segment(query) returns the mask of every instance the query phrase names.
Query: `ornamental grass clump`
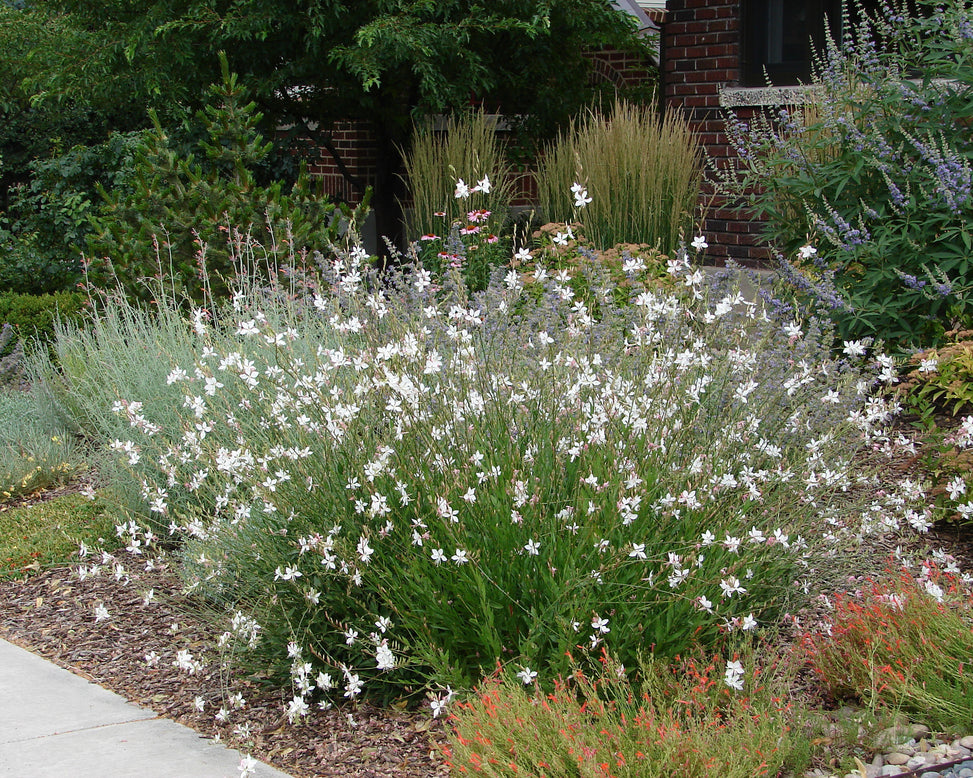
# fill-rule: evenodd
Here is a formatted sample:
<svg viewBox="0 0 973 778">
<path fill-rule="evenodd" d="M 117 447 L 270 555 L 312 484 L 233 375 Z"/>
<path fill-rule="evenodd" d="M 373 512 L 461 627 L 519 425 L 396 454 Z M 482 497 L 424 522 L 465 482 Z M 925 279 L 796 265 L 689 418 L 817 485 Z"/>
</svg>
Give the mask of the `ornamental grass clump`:
<svg viewBox="0 0 973 778">
<path fill-rule="evenodd" d="M 936 730 L 959 733 L 967 731 L 973 719 L 973 678 L 969 666 L 973 650 L 973 614 L 970 607 L 970 576 L 961 576 L 955 562 L 942 558 L 925 562 L 917 573 L 901 566 L 890 566 L 879 580 L 864 580 L 858 590 L 835 597 L 830 622 L 823 631 L 806 634 L 804 642 L 812 666 L 834 697 L 858 701 L 871 709 L 912 714 Z"/>
<path fill-rule="evenodd" d="M 589 277 L 590 304 L 573 292 L 569 269 L 550 271 L 543 263 L 495 273 L 485 292 L 471 296 L 459 275 L 409 268 L 379 278 L 359 251 L 340 256 L 306 287 L 241 280 L 230 301 L 186 312 L 167 303 L 151 314 L 120 304 L 93 317 L 87 340 L 64 331 L 59 368 L 35 373 L 67 416 L 76 413 L 119 459 L 113 481 L 141 499 L 141 513 L 125 529 L 142 544 L 159 535 L 176 549 L 188 590 L 233 616 L 222 641 L 228 653 L 293 688 L 288 716 L 297 721 L 314 703 L 421 695 L 425 690 L 470 688 L 499 664 L 546 688 L 577 665 L 593 664 L 604 647 L 629 667 L 649 648 L 663 658 L 771 623 L 809 592 L 822 559 L 864 533 L 926 526 L 908 497 L 873 490 L 851 467 L 857 449 L 895 448 L 878 425 L 889 417 L 889 403 L 868 396 L 876 381 L 889 379 L 889 361 L 858 343 L 836 358 L 807 325 L 777 318 L 734 291 L 708 298 L 700 272 L 682 250 L 667 263 L 677 293 L 647 287 L 639 280 L 650 271 L 632 264 L 629 299 L 619 306 L 607 277 Z M 88 395 L 80 405 L 70 387 Z"/>
<path fill-rule="evenodd" d="M 0 504 L 67 482 L 83 470 L 83 458 L 76 441 L 57 421 L 49 417 L 28 392 L 0 387 Z"/>
<path fill-rule="evenodd" d="M 674 113 L 667 112 L 661 119 L 652 105 L 638 106 L 619 101 L 605 114 L 589 112 L 546 150 L 537 173 L 539 204 L 545 219 L 550 222 L 571 222 L 576 211 L 568 192 L 573 181 L 585 185 L 593 200 L 585 210 L 585 235 L 597 248 L 607 249 L 621 243 L 644 243 L 672 256 L 683 236 L 690 234 L 696 221 L 703 165 L 699 142 L 686 123 Z"/>
<path fill-rule="evenodd" d="M 414 242 L 427 235 L 447 236 L 453 223 L 467 224 L 469 211 L 489 211 L 501 227 L 508 217 L 513 194 L 514 181 L 504 142 L 498 137 L 495 120 L 480 110 L 448 119 L 442 129 L 429 124 L 416 127 L 405 160 L 405 176 L 412 200 L 407 227 L 408 239 Z"/>
</svg>

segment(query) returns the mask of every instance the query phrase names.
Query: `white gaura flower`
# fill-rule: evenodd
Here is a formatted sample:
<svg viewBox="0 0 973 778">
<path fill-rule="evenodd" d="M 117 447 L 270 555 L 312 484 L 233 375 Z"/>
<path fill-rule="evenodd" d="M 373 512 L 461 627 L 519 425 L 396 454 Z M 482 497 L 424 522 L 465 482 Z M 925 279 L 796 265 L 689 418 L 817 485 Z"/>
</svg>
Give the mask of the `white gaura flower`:
<svg viewBox="0 0 973 778">
<path fill-rule="evenodd" d="M 238 768 L 240 774 L 238 778 L 247 778 L 255 774 L 258 763 L 251 755 L 246 755 L 241 758 Z"/>
<path fill-rule="evenodd" d="M 525 685 L 529 685 L 537 678 L 537 672 L 532 670 L 528 667 L 524 666 L 516 675 L 523 683 Z"/>
<path fill-rule="evenodd" d="M 489 194 L 491 190 L 492 186 L 488 176 L 484 176 L 477 184 L 474 189 L 481 192 L 485 194 Z"/>
<path fill-rule="evenodd" d="M 450 558 L 455 564 L 460 565 L 464 564 L 469 562 L 468 556 L 468 552 L 465 550 L 457 548 L 454 553 Z"/>
<path fill-rule="evenodd" d="M 528 555 L 535 556 L 539 555 L 539 549 L 540 543 L 532 539 L 525 544 L 524 549 Z"/>
<path fill-rule="evenodd" d="M 275 568 L 274 580 L 278 580 L 289 581 L 294 580 L 302 576 L 302 574 L 298 569 L 287 566 L 283 571 L 280 567 Z"/>
<path fill-rule="evenodd" d="M 394 668 L 396 661 L 394 654 L 385 640 L 376 649 L 376 662 L 378 670 L 386 671 Z"/>
<path fill-rule="evenodd" d="M 851 341 L 844 341 L 843 353 L 851 357 L 863 356 L 866 351 L 866 346 L 860 341 L 855 340 Z"/>
<path fill-rule="evenodd" d="M 708 248 L 708 244 L 704 236 L 698 235 L 692 240 L 691 245 L 696 251 L 700 251 L 706 248 Z"/>
<path fill-rule="evenodd" d="M 726 662 L 726 667 L 724 675 L 726 685 L 731 688 L 737 690 L 742 690 L 744 684 L 743 680 L 744 672 L 743 664 L 735 660 Z"/>
<path fill-rule="evenodd" d="M 574 206 L 577 208 L 583 208 L 592 202 L 592 198 L 589 196 L 586 187 L 575 181 L 571 187 L 571 191 L 574 197 Z"/>
<path fill-rule="evenodd" d="M 798 254 L 801 259 L 806 260 L 811 258 L 817 254 L 817 249 L 810 245 L 805 245 L 798 250 Z"/>
<path fill-rule="evenodd" d="M 309 713 L 309 707 L 302 697 L 295 696 L 289 703 L 287 711 L 287 717 L 290 723 L 295 723 L 301 719 Z"/>
<path fill-rule="evenodd" d="M 469 197 L 470 193 L 470 189 L 462 178 L 457 181 L 454 195 L 456 199 L 465 199 Z"/>
<path fill-rule="evenodd" d="M 358 542 L 357 548 L 357 552 L 361 561 L 367 564 L 370 560 L 370 558 L 374 553 L 374 549 L 368 544 L 368 540 L 365 536 L 361 536 Z"/>
<path fill-rule="evenodd" d="M 106 620 L 110 618 L 109 612 L 106 606 L 102 603 L 98 603 L 94 609 L 95 621 L 100 622 Z"/>
<path fill-rule="evenodd" d="M 745 594 L 747 591 L 741 584 L 738 578 L 734 576 L 730 576 L 730 577 L 721 581 L 720 586 L 724 596 L 724 597 L 730 598 L 734 593 Z"/>
<path fill-rule="evenodd" d="M 259 333 L 259 329 L 255 320 L 250 320 L 245 322 L 240 322 L 238 329 L 236 334 L 246 336 L 255 335 Z"/>
<path fill-rule="evenodd" d="M 430 704 L 432 709 L 434 718 L 438 717 L 453 698 L 454 697 L 454 693 L 450 686 L 447 685 L 446 690 L 446 694 L 442 697 L 433 698 Z"/>
</svg>

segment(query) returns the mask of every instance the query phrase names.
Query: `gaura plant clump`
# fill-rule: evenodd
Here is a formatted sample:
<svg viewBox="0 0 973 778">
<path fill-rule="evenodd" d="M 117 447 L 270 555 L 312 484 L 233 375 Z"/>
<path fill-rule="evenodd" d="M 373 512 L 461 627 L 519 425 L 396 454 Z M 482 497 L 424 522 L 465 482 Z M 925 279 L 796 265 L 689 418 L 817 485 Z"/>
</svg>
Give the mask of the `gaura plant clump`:
<svg viewBox="0 0 973 778">
<path fill-rule="evenodd" d="M 165 305 L 143 327 L 182 327 L 184 344 L 158 352 L 166 376 L 155 389 L 155 398 L 103 394 L 105 428 L 143 505 L 142 519 L 124 529 L 140 543 L 159 535 L 178 548 L 187 588 L 233 615 L 222 642 L 237 657 L 292 684 L 291 719 L 337 700 L 430 693 L 439 711 L 454 689 L 470 688 L 499 663 L 527 684 L 547 685 L 570 670 L 569 651 L 582 665 L 605 649 L 630 668 L 645 651 L 671 657 L 695 643 L 710 645 L 778 618 L 812 588 L 816 567 L 840 545 L 866 534 L 929 526 L 927 515 L 910 507 L 922 491 L 906 482 L 900 495 L 877 491 L 851 460 L 862 447 L 880 453 L 897 447 L 882 429 L 894 408 L 869 394 L 876 382 L 895 380 L 891 360 L 856 342 L 836 357 L 810 324 L 778 319 L 734 292 L 711 297 L 685 250 L 668 263 L 679 293 L 658 293 L 641 285 L 639 263 L 632 263 L 629 303 L 621 306 L 590 265 L 593 305 L 574 298 L 569 273 L 538 266 L 497 272 L 484 292 L 470 297 L 460 277 L 410 269 L 377 279 L 358 250 L 331 262 L 319 286 L 300 290 L 241 285 L 226 306 L 189 314 Z M 98 338 L 96 318 L 88 364 L 125 361 L 127 348 L 154 349 L 149 333 L 126 344 Z M 73 381 L 68 373 L 44 376 L 55 397 Z M 544 293 L 525 297 L 525 284 L 542 284 Z"/>
</svg>

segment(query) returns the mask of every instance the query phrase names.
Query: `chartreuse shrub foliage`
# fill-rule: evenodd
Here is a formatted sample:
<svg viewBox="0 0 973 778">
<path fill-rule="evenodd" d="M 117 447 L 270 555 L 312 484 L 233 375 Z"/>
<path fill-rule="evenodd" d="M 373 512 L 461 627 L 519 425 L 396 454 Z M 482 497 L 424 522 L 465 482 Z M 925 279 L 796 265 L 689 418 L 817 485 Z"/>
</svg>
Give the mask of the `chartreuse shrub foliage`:
<svg viewBox="0 0 973 778">
<path fill-rule="evenodd" d="M 49 347 L 54 338 L 56 322 L 60 319 L 80 322 L 85 314 L 86 296 L 80 292 L 63 291 L 51 294 L 34 295 L 30 294 L 0 293 L 0 326 L 5 327 L 5 335 L 0 341 L 0 359 L 10 356 L 15 350 L 21 353 L 38 345 Z"/>
<path fill-rule="evenodd" d="M 548 222 L 573 223 L 577 212 L 571 193 L 572 182 L 585 186 L 592 200 L 584 210 L 585 236 L 598 248 L 607 249 L 621 243 L 644 243 L 672 256 L 683 237 L 692 233 L 697 215 L 703 164 L 699 141 L 684 121 L 672 112 L 660 117 L 654 105 L 639 106 L 620 101 L 605 113 L 590 111 L 547 148 L 540 162 L 537 177 L 540 210 Z"/>
<path fill-rule="evenodd" d="M 973 330 L 948 331 L 941 346 L 917 352 L 904 364 L 902 380 L 895 386 L 895 395 L 902 403 L 908 415 L 921 434 L 923 443 L 918 461 L 931 484 L 930 493 L 936 507 L 936 518 L 968 525 L 973 519 L 973 387 Z"/>
<path fill-rule="evenodd" d="M 659 657 L 674 656 L 691 644 L 720 645 L 729 631 L 750 630 L 794 607 L 833 544 L 925 519 L 902 509 L 914 498 L 854 488 L 866 476 L 850 468 L 857 446 L 882 447 L 882 433 L 874 428 L 889 412 L 880 400 L 863 405 L 873 381 L 892 370 L 887 358 L 860 353 L 836 359 L 815 324 L 778 320 L 732 292 L 709 299 L 684 253 L 669 261 L 679 295 L 654 290 L 655 276 L 632 263 L 626 305 L 617 305 L 610 284 L 591 276 L 591 305 L 571 293 L 571 272 L 531 267 L 497 273 L 485 291 L 470 297 L 460 276 L 405 268 L 380 282 L 369 276 L 362 251 L 331 264 L 320 283 L 306 290 L 244 279 L 225 303 L 186 312 L 161 294 L 153 316 L 122 300 L 99 309 L 90 328 L 58 331 L 58 370 L 32 359 L 32 380 L 75 427 L 116 452 L 112 484 L 140 506 L 127 531 L 163 537 L 178 547 L 187 587 L 235 615 L 223 642 L 238 658 L 293 684 L 292 720 L 320 701 L 415 694 L 431 687 L 469 688 L 500 665 L 545 688 L 571 669 L 568 652 L 584 667 L 606 648 L 629 668 L 652 645 Z M 543 285 L 542 294 L 527 294 L 527 284 Z"/>
<path fill-rule="evenodd" d="M 801 256 L 796 262 L 781 262 L 786 276 L 801 299 L 822 301 L 836 323 L 840 338 L 881 337 L 898 350 L 937 345 L 949 329 L 970 324 L 973 301 L 970 273 L 973 253 L 973 137 L 968 130 L 973 113 L 973 11 L 967 0 L 940 2 L 890 0 L 855 26 L 848 24 L 840 41 L 832 40 L 820 54 L 815 76 L 806 93 L 810 103 L 747 123 L 730 118 L 729 133 L 739 152 L 740 167 L 730 182 L 730 193 L 748 198 L 755 214 L 766 220 L 767 235 L 786 257 Z"/>
<path fill-rule="evenodd" d="M 222 56 L 223 82 L 209 88 L 211 102 L 196 116 L 206 132 L 195 153 L 185 157 L 172 150 L 167 134 L 153 113 L 153 126 L 136 152 L 133 174 L 128 184 L 103 193 L 105 201 L 94 218 L 95 231 L 87 240 L 92 259 L 91 279 L 101 286 L 117 283 L 146 300 L 151 295 L 138 283 L 145 278 L 166 278 L 171 292 L 201 301 L 207 294 L 221 295 L 227 291 L 227 280 L 241 270 L 240 261 L 250 243 L 260 247 L 266 274 L 299 260 L 301 252 L 310 246 L 323 251 L 339 240 L 362 214 L 340 207 L 313 193 L 309 177 L 303 173 L 289 192 L 281 180 L 262 187 L 256 181 L 254 169 L 270 154 L 272 147 L 255 129 L 261 118 Z"/>
</svg>

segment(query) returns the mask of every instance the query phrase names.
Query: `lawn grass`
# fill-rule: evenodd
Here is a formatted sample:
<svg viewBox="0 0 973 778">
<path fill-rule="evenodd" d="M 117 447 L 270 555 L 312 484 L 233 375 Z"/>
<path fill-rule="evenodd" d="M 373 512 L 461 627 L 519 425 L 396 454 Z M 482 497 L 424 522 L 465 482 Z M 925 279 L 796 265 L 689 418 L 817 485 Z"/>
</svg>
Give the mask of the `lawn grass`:
<svg viewBox="0 0 973 778">
<path fill-rule="evenodd" d="M 114 528 L 118 520 L 112 504 L 102 498 L 90 499 L 78 492 L 48 500 L 18 507 L 0 506 L 0 577 L 18 576 L 49 567 L 68 564 L 83 542 L 93 548 L 111 550 L 118 545 Z"/>
</svg>

